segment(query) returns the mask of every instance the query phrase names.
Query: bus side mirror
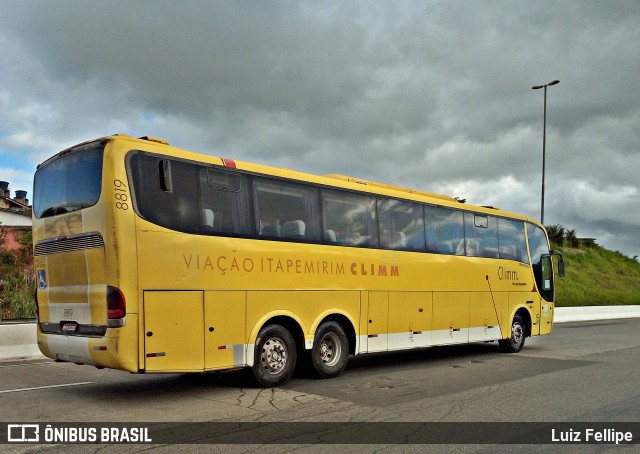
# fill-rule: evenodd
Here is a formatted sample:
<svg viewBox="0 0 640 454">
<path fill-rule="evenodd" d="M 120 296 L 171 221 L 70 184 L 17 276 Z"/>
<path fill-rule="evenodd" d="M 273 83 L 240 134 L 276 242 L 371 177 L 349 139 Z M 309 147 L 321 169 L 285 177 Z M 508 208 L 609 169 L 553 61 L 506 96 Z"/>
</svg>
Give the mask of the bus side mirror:
<svg viewBox="0 0 640 454">
<path fill-rule="evenodd" d="M 563 256 L 561 252 L 556 250 L 552 250 L 552 255 L 557 255 L 558 257 L 558 268 L 557 272 L 559 277 L 564 277 L 565 275 L 565 266 Z"/>
</svg>

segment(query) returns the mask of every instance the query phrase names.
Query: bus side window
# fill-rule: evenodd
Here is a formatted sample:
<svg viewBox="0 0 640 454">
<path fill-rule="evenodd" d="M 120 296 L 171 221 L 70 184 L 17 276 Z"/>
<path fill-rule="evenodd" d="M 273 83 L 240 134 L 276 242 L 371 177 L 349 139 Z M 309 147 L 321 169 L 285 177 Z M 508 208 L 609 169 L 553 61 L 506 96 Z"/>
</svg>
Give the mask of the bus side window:
<svg viewBox="0 0 640 454">
<path fill-rule="evenodd" d="M 249 213 L 246 186 L 246 177 L 240 174 L 214 168 L 199 167 L 199 195 L 201 211 L 201 232 L 209 234 L 226 234 L 247 235 L 251 229 L 248 220 Z"/>
<path fill-rule="evenodd" d="M 378 217 L 380 232 L 380 246 L 387 249 L 410 250 L 420 251 L 424 249 L 425 240 L 424 233 L 423 209 L 421 205 L 413 203 L 390 199 L 378 199 Z"/>
<path fill-rule="evenodd" d="M 138 152 L 134 152 L 129 156 L 128 163 L 132 175 L 133 187 L 133 195 L 137 212 L 146 220 L 169 229 L 189 233 L 198 232 L 201 216 L 198 205 L 197 165 L 177 160 L 168 160 Z"/>
<path fill-rule="evenodd" d="M 466 255 L 475 257 L 498 258 L 498 243 L 497 220 L 495 217 L 465 211 L 464 216 L 465 227 Z"/>
<path fill-rule="evenodd" d="M 353 246 L 378 247 L 378 238 L 376 221 L 375 198 L 371 196 L 351 194 L 330 190 L 323 190 L 321 194 L 322 202 L 323 228 L 327 239 L 328 231 L 332 231 L 338 244 Z"/>
<path fill-rule="evenodd" d="M 428 252 L 440 253 L 450 255 L 464 255 L 464 235 L 463 212 L 445 208 L 433 206 L 425 206 L 425 220 L 426 248 Z"/>
<path fill-rule="evenodd" d="M 498 218 L 499 258 L 503 259 L 516 260 L 525 263 L 529 263 L 526 247 L 524 228 L 524 222 L 510 219 Z"/>
<path fill-rule="evenodd" d="M 293 240 L 314 241 L 319 240 L 319 222 L 317 198 L 318 189 L 312 186 L 294 183 L 272 180 L 264 178 L 254 178 L 254 192 L 255 214 L 258 225 L 256 227 L 259 235 L 263 237 L 278 238 Z"/>
</svg>

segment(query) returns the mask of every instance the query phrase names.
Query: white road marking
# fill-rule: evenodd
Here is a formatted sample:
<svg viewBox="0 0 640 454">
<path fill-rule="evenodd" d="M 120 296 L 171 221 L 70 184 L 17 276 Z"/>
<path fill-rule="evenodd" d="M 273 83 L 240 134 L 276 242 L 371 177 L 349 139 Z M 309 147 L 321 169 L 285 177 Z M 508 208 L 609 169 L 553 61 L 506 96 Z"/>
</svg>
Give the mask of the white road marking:
<svg viewBox="0 0 640 454">
<path fill-rule="evenodd" d="M 35 390 L 54 388 L 65 387 L 85 385 L 89 384 L 93 384 L 96 382 L 79 382 L 77 383 L 70 383 L 66 384 L 52 385 L 36 387 L 23 388 L 6 390 L 0 390 L 0 394 L 16 392 Z"/>
</svg>

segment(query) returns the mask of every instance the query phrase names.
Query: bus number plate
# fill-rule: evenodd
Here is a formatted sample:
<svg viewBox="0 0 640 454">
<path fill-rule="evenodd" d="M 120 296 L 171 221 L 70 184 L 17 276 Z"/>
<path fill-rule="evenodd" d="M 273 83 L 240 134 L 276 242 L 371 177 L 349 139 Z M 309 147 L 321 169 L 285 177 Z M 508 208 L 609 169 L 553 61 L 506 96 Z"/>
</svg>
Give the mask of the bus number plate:
<svg viewBox="0 0 640 454">
<path fill-rule="evenodd" d="M 61 328 L 61 332 L 64 333 L 76 333 L 78 329 L 78 323 L 76 322 L 63 322 Z"/>
</svg>

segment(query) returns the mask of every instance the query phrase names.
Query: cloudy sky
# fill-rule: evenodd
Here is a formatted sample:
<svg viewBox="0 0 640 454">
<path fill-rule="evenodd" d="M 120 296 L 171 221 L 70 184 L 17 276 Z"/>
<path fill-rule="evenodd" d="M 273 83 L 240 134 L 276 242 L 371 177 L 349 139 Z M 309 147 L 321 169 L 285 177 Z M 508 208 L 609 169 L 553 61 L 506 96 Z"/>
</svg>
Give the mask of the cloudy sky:
<svg viewBox="0 0 640 454">
<path fill-rule="evenodd" d="M 544 92 L 530 87 L 559 79 L 547 92 L 547 138 L 545 224 L 560 224 L 628 256 L 640 255 L 640 1 L 620 1 L 345 1 L 64 1 L 0 0 L 0 180 L 10 181 L 11 190 L 31 190 L 35 166 L 54 153 L 76 143 L 117 132 L 161 137 L 180 147 L 209 154 L 285 167 L 317 174 L 340 173 L 466 198 L 469 203 L 490 205 L 540 218 Z"/>
</svg>

